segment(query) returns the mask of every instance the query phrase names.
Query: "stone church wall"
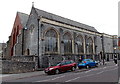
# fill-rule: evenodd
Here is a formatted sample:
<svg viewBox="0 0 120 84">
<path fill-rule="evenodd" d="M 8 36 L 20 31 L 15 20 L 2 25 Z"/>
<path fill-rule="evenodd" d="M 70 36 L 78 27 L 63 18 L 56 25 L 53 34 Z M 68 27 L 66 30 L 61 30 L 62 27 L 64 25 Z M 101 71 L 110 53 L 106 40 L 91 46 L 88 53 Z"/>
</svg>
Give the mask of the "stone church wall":
<svg viewBox="0 0 120 84">
<path fill-rule="evenodd" d="M 3 60 L 2 63 L 2 71 L 3 75 L 5 73 L 17 73 L 30 72 L 35 70 L 35 62 L 21 62 L 8 60 Z"/>
</svg>

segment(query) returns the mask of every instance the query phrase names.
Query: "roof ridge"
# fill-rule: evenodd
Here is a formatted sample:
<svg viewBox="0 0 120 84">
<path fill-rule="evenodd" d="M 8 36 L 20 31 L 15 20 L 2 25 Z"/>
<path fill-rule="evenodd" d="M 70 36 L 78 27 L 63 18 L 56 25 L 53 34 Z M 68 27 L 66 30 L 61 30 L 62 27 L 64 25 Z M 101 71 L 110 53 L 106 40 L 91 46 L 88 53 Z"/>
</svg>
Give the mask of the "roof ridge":
<svg viewBox="0 0 120 84">
<path fill-rule="evenodd" d="M 74 26 L 78 26 L 79 24 L 79 27 L 90 30 L 90 31 L 94 31 L 98 32 L 95 28 L 95 27 L 82 23 L 81 23 L 77 21 L 72 20 L 68 18 L 63 17 L 59 15 L 54 14 L 40 9 L 34 7 L 36 11 L 38 14 L 39 17 L 40 15 L 49 19 L 52 19 L 58 21 L 63 22 L 68 24 L 73 25 L 74 24 Z M 56 19 L 57 18 L 58 16 L 58 19 Z M 45 15 L 45 13 L 46 13 L 46 14 Z M 55 15 L 55 18 L 54 17 Z M 63 20 L 64 21 L 62 21 L 62 20 Z M 66 20 L 66 21 L 65 22 L 65 20 Z M 80 25 L 81 25 L 81 26 L 80 27 Z M 73 23 L 73 24 L 72 24 L 72 23 Z"/>
<path fill-rule="evenodd" d="M 30 15 L 19 11 L 17 11 L 17 13 L 24 14 L 29 16 Z"/>
</svg>

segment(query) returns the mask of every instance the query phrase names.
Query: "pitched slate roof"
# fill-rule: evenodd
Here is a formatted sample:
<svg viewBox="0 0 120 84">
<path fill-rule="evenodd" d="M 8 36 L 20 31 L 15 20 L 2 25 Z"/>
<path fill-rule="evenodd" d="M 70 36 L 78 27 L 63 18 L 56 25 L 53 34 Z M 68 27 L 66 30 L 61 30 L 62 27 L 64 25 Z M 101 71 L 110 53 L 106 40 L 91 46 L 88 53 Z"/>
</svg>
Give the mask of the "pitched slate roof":
<svg viewBox="0 0 120 84">
<path fill-rule="evenodd" d="M 50 19 L 60 22 L 64 23 L 75 26 L 81 28 L 92 31 L 97 32 L 98 32 L 94 27 L 83 24 L 69 19 L 63 17 L 50 13 L 47 12 L 39 9 L 35 8 L 36 12 L 37 12 L 38 16 L 42 16 L 47 18 Z"/>
<path fill-rule="evenodd" d="M 28 19 L 29 15 L 24 13 L 18 12 L 17 12 L 20 18 L 21 23 L 23 26 L 24 27 L 25 27 Z"/>
</svg>

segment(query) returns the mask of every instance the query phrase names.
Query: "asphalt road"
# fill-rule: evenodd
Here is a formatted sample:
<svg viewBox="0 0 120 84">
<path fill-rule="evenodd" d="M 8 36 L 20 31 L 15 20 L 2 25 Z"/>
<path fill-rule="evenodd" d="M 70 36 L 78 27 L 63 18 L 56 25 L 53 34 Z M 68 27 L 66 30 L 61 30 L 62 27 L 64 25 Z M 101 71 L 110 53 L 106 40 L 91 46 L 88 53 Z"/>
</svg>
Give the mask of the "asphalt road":
<svg viewBox="0 0 120 84">
<path fill-rule="evenodd" d="M 72 72 L 70 71 L 69 71 L 65 73 L 53 75 L 50 75 L 44 74 L 40 76 L 36 76 L 24 78 L 14 80 L 4 81 L 7 82 L 67 82 L 65 83 L 70 82 L 118 82 L 118 66 L 117 66 L 114 64 L 109 64 L 111 65 L 100 66 L 96 68 L 92 68 L 88 70 L 86 69 L 79 69 L 81 70 L 77 69 L 77 70 Z"/>
</svg>

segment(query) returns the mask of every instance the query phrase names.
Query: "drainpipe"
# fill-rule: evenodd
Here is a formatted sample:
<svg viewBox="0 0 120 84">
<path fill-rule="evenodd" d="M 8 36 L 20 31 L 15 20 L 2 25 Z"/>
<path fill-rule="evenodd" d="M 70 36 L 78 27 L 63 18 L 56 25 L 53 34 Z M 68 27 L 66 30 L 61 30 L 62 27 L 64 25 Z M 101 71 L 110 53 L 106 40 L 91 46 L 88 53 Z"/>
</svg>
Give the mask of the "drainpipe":
<svg viewBox="0 0 120 84">
<path fill-rule="evenodd" d="M 105 63 L 105 59 L 104 61 L 105 56 L 104 51 L 104 40 L 103 33 L 101 37 L 102 45 L 102 52 L 103 62 L 103 66 Z"/>
<path fill-rule="evenodd" d="M 23 51 L 24 47 L 23 49 L 24 45 L 24 31 L 25 29 L 23 27 L 22 34 L 22 54 L 23 56 Z"/>
<path fill-rule="evenodd" d="M 40 68 L 40 64 L 39 53 L 39 20 L 41 19 L 38 19 L 38 68 Z"/>
<path fill-rule="evenodd" d="M 27 30 L 27 29 L 26 25 L 22 30 L 22 55 L 24 55 L 24 47 L 25 39 L 24 41 L 25 34 L 25 30 Z"/>
</svg>

